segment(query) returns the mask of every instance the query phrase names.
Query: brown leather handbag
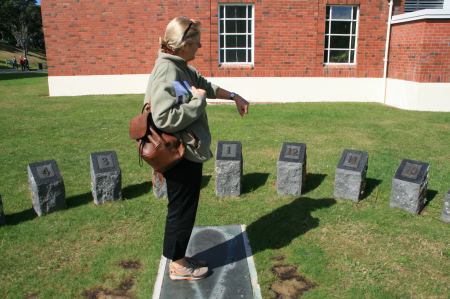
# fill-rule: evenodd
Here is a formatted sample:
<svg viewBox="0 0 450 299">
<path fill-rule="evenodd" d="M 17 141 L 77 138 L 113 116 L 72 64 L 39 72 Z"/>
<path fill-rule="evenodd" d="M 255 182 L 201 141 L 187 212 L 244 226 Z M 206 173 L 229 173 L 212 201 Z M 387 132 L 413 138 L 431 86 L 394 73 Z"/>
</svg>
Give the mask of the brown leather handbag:
<svg viewBox="0 0 450 299">
<path fill-rule="evenodd" d="M 183 158 L 185 151 L 185 146 L 181 140 L 174 135 L 163 132 L 156 127 L 152 119 L 150 106 L 147 102 L 143 107 L 140 115 L 134 117 L 130 122 L 129 132 L 130 138 L 137 141 L 137 145 L 140 165 L 142 165 L 142 160 L 146 161 L 155 171 L 163 173 L 176 164 Z"/>
</svg>

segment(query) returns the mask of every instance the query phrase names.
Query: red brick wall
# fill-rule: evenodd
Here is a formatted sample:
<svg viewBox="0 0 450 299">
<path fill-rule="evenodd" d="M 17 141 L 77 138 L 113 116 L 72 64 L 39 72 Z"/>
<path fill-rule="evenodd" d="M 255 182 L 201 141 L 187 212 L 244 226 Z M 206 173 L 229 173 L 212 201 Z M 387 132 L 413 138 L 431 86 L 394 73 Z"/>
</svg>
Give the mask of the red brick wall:
<svg viewBox="0 0 450 299">
<path fill-rule="evenodd" d="M 450 47 L 448 38 L 450 35 L 450 20 L 425 20 L 398 24 L 394 24 L 392 28 L 389 57 L 388 77 L 419 82 L 450 82 Z"/>
<path fill-rule="evenodd" d="M 184 15 L 201 20 L 203 25 L 202 46 L 193 64 L 206 76 L 277 76 L 382 77 L 388 4 L 388 0 L 320 0 L 316 1 L 304 0 L 225 0 L 165 1 L 121 0 L 110 1 L 102 0 L 87 1 L 73 0 L 44 0 L 42 4 L 42 10 L 48 62 L 50 76 L 118 74 L 135 74 L 150 73 L 158 50 L 158 37 L 162 35 L 169 20 L 178 15 Z M 218 67 L 218 3 L 253 3 L 255 7 L 255 61 L 253 67 Z M 323 56 L 326 4 L 360 5 L 360 19 L 356 62 L 356 66 L 323 66 Z"/>
</svg>

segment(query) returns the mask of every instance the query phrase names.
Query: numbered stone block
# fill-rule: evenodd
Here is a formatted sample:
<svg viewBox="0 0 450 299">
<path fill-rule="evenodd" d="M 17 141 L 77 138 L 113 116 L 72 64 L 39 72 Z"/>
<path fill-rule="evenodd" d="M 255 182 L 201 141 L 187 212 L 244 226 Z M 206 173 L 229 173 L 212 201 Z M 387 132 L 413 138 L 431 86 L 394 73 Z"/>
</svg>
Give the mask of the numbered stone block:
<svg viewBox="0 0 450 299">
<path fill-rule="evenodd" d="M 442 215 L 441 219 L 445 222 L 450 223 L 450 190 L 449 190 L 444 199 L 444 203 Z"/>
<path fill-rule="evenodd" d="M 66 209 L 65 189 L 64 182 L 56 162 L 55 160 L 48 160 L 29 164 L 27 169 L 28 171 L 28 178 L 32 196 L 32 204 L 34 209 L 38 216 L 40 216 L 62 209 Z"/>
<path fill-rule="evenodd" d="M 1 194 L 0 196 L 0 225 L 2 225 L 6 223 L 6 218 L 4 213 L 2 199 Z"/>
<path fill-rule="evenodd" d="M 243 167 L 242 146 L 240 142 L 236 141 L 219 141 L 217 146 L 215 167 L 216 177 L 215 194 L 220 197 L 227 196 L 238 196 L 241 194 L 242 182 Z"/>
<path fill-rule="evenodd" d="M 167 197 L 167 186 L 166 181 L 163 175 L 159 173 L 155 172 L 153 172 L 152 179 L 152 189 L 153 193 L 156 198 L 162 198 Z"/>
<path fill-rule="evenodd" d="M 301 195 L 306 179 L 306 144 L 300 143 L 283 143 L 277 163 L 277 193 L 281 195 L 292 195 L 296 196 Z"/>
<path fill-rule="evenodd" d="M 366 181 L 366 177 L 368 166 L 368 153 L 363 151 L 345 149 L 342 154 L 336 170 L 335 179 L 334 194 L 334 198 L 347 199 L 357 202 L 359 201 L 364 192 Z"/>
<path fill-rule="evenodd" d="M 390 207 L 400 208 L 409 212 L 417 214 L 422 210 L 426 202 L 426 197 L 428 178 L 429 164 L 423 162 L 412 160 L 404 159 L 398 168 L 392 181 L 392 187 L 390 199 Z"/>
<path fill-rule="evenodd" d="M 106 201 L 112 201 L 122 199 L 121 188 L 121 171 L 116 153 L 112 151 L 103 152 L 93 153 L 90 156 L 90 168 L 92 192 L 95 204 L 102 204 Z"/>
</svg>

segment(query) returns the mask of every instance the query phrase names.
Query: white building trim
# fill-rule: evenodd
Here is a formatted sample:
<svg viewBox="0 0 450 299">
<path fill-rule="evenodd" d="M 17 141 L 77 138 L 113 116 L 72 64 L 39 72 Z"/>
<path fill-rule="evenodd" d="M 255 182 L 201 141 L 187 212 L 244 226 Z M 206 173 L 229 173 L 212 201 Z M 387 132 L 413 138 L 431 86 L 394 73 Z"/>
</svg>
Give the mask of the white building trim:
<svg viewBox="0 0 450 299">
<path fill-rule="evenodd" d="M 384 93 L 384 78 L 341 78 L 319 77 L 215 77 L 208 80 L 228 90 L 237 92 L 252 103 L 320 102 L 372 102 L 383 103 Z M 72 96 L 102 94 L 145 94 L 149 74 L 140 74 L 138 75 L 104 75 L 82 76 L 48 76 L 50 96 Z M 425 111 L 443 111 L 450 112 L 450 83 L 423 83 L 392 79 L 387 78 L 386 104 L 392 106 L 403 109 Z M 210 102 L 222 102 L 216 100 Z"/>
<path fill-rule="evenodd" d="M 100 75 L 78 76 L 48 76 L 49 94 L 51 96 L 74 96 L 100 94 L 131 94 L 144 93 L 149 76 L 149 74 L 130 74 L 126 75 Z"/>
<path fill-rule="evenodd" d="M 393 16 L 392 19 L 391 24 L 395 24 L 415 21 L 419 20 L 432 19 L 450 19 L 450 0 L 447 0 L 444 4 L 444 9 L 427 9 L 406 13 L 401 14 Z"/>
</svg>

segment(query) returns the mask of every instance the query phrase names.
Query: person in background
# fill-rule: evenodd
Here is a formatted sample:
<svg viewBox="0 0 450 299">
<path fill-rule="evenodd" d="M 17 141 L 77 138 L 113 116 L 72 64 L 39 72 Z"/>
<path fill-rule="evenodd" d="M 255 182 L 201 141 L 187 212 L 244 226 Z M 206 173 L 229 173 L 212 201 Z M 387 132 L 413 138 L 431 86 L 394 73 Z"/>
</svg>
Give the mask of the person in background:
<svg viewBox="0 0 450 299">
<path fill-rule="evenodd" d="M 195 59 L 197 52 L 201 47 L 201 25 L 199 21 L 183 17 L 176 17 L 168 23 L 164 37 L 160 39 L 160 51 L 149 80 L 144 101 L 151 103 L 152 117 L 155 124 L 162 131 L 180 136 L 186 146 L 186 151 L 183 160 L 163 174 L 166 180 L 168 197 L 167 213 L 164 237 L 163 255 L 171 261 L 169 265 L 169 275 L 172 280 L 194 280 L 201 279 L 207 276 L 209 271 L 207 263 L 186 256 L 186 250 L 192 231 L 196 216 L 200 193 L 203 163 L 212 157 L 210 148 L 211 136 L 208 124 L 206 98 L 226 99 L 234 102 L 240 115 L 244 117 L 248 112 L 249 103 L 238 94 L 226 90 L 207 81 L 195 68 L 188 64 Z"/>
<path fill-rule="evenodd" d="M 21 70 L 24 71 L 25 71 L 25 60 L 24 56 L 21 55 L 19 61 L 20 66 L 21 64 Z"/>
<path fill-rule="evenodd" d="M 18 67 L 17 60 L 15 56 L 12 61 L 13 69 L 17 69 Z"/>
</svg>

